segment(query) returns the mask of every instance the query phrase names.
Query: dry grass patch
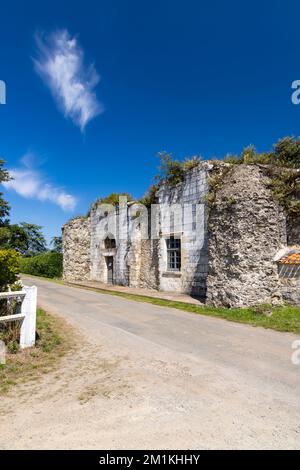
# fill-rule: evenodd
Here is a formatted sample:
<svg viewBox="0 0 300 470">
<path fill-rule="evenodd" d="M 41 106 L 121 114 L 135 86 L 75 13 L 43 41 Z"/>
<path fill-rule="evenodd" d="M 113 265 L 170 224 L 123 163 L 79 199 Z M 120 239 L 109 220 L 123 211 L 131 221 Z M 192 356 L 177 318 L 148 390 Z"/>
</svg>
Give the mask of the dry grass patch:
<svg viewBox="0 0 300 470">
<path fill-rule="evenodd" d="M 43 375 L 57 368 L 62 357 L 73 348 L 74 340 L 74 334 L 72 328 L 63 320 L 57 316 L 51 315 L 39 308 L 37 312 L 37 339 L 35 347 L 22 350 L 13 351 L 9 350 L 6 355 L 6 364 L 0 364 L 0 395 L 6 394 L 11 388 L 15 384 L 39 379 Z"/>
</svg>

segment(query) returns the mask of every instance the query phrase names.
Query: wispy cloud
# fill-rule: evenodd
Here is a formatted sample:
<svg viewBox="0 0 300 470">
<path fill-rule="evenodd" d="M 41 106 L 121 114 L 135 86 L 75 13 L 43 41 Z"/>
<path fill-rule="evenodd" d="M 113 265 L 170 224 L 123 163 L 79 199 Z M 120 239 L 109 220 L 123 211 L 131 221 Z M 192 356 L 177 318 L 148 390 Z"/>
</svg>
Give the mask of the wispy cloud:
<svg viewBox="0 0 300 470">
<path fill-rule="evenodd" d="M 40 34 L 36 34 L 36 42 L 38 50 L 38 56 L 34 61 L 36 71 L 50 89 L 59 107 L 66 117 L 71 118 L 74 123 L 83 131 L 88 122 L 104 111 L 103 107 L 96 97 L 94 90 L 100 78 L 93 64 L 85 65 L 84 60 L 84 53 L 76 37 L 72 37 L 67 30 L 59 30 L 45 37 Z"/>
<path fill-rule="evenodd" d="M 21 196 L 25 198 L 33 198 L 38 200 L 51 202 L 57 205 L 65 211 L 72 211 L 76 208 L 77 201 L 75 197 L 69 194 L 62 189 L 56 187 L 52 184 L 46 181 L 42 174 L 33 168 L 28 163 L 29 156 L 27 153 L 21 160 L 21 167 L 8 170 L 13 179 L 7 182 L 1 183 L 9 190 L 14 190 Z"/>
</svg>

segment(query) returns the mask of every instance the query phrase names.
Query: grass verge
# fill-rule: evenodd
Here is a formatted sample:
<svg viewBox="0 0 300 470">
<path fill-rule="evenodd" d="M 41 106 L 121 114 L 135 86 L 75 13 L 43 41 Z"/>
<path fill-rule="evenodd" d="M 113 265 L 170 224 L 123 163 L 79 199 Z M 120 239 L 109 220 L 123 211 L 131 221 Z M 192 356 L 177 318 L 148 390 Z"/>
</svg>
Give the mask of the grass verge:
<svg viewBox="0 0 300 470">
<path fill-rule="evenodd" d="M 10 390 L 12 386 L 18 383 L 23 383 L 32 380 L 36 380 L 44 374 L 54 370 L 58 365 L 60 360 L 72 347 L 72 334 L 69 326 L 61 319 L 56 316 L 51 315 L 39 308 L 37 311 L 37 339 L 35 347 L 17 351 L 14 353 L 6 353 L 6 364 L 0 364 L 0 395 L 4 395 Z"/>
<path fill-rule="evenodd" d="M 272 329 L 278 331 L 285 332 L 300 333 L 300 307 L 290 305 L 286 305 L 278 307 L 273 307 L 269 305 L 261 305 L 256 307 L 246 308 L 218 308 L 207 306 L 199 306 L 192 304 L 136 294 L 85 286 L 81 285 L 69 284 L 61 280 L 55 279 L 48 279 L 43 277 L 33 276 L 29 276 L 31 277 L 53 282 L 63 285 L 75 287 L 120 297 L 140 302 L 144 302 L 159 306 L 173 308 L 188 312 L 225 319 L 225 320 L 257 326 Z"/>
</svg>

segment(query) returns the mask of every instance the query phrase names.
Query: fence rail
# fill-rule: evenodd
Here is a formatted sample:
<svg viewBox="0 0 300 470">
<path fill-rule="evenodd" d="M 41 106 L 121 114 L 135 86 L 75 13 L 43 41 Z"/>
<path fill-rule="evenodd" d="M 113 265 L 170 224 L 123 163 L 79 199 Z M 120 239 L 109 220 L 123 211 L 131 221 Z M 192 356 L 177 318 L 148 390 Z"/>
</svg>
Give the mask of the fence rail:
<svg viewBox="0 0 300 470">
<path fill-rule="evenodd" d="M 8 299 L 6 300 L 16 299 L 18 303 L 17 313 L 12 315 L 0 316 L 0 323 L 7 323 L 17 321 L 21 322 L 20 335 L 20 348 L 25 348 L 34 346 L 36 333 L 36 319 L 37 297 L 37 286 L 27 287 L 24 286 L 22 291 L 0 293 L 0 299 Z"/>
</svg>

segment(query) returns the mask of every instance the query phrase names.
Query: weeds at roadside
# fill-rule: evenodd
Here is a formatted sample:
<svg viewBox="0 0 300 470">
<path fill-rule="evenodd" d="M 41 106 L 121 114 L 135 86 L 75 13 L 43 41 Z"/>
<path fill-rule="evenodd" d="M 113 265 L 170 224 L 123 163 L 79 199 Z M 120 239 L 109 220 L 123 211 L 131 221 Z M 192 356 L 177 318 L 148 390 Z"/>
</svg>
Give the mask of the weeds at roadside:
<svg viewBox="0 0 300 470">
<path fill-rule="evenodd" d="M 50 314 L 39 308 L 37 312 L 37 338 L 35 347 L 22 350 L 19 350 L 17 339 L 8 343 L 6 358 L 6 364 L 0 364 L 0 396 L 10 391 L 11 387 L 16 384 L 38 379 L 42 376 L 58 367 L 61 358 L 73 348 L 73 333 L 71 327 L 59 317 Z"/>
</svg>

